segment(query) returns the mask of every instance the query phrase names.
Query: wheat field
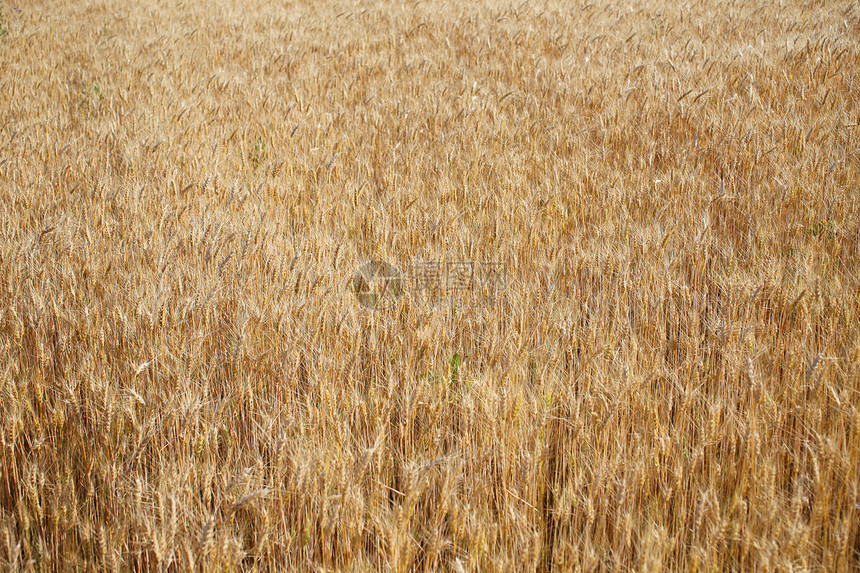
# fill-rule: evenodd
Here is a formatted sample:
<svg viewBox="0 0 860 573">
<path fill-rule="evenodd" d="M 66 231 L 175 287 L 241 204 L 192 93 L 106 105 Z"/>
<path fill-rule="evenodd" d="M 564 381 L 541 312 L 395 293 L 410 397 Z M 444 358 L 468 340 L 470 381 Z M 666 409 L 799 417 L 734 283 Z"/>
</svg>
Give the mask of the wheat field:
<svg viewBox="0 0 860 573">
<path fill-rule="evenodd" d="M 5 1 L 0 19 L 0 567 L 7 570 L 544 571 L 848 571 L 860 568 L 860 5 L 851 1 L 750 3 L 730 0 L 556 1 L 534 3 L 358 0 L 310 1 Z M 447 273 L 456 264 L 502 265 L 505 279 L 481 289 L 424 289 L 422 268 Z M 371 304 L 360 297 L 356 269 L 381 269 L 380 260 L 402 274 L 396 293 L 377 280 Z"/>
</svg>

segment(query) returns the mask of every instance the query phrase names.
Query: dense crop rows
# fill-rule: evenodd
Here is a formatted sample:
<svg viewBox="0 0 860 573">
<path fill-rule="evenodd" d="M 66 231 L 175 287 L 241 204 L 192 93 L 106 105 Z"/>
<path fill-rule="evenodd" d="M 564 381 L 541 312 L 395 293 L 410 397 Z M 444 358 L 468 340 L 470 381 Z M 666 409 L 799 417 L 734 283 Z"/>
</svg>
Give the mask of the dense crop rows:
<svg viewBox="0 0 860 573">
<path fill-rule="evenodd" d="M 709 0 L 530 4 L 360 1 L 328 2 L 36 2 L 3 5 L 0 38 L 0 566 L 17 570 L 90 569 L 453 570 L 852 570 L 860 558 L 860 110 L 860 8 L 852 1 L 753 3 Z M 429 263 L 503 264 L 505 283 L 480 292 L 421 292 L 415 275 Z M 387 309 L 367 310 L 352 292 L 354 270 L 373 260 L 388 261 L 406 276 L 403 296 Z"/>
</svg>

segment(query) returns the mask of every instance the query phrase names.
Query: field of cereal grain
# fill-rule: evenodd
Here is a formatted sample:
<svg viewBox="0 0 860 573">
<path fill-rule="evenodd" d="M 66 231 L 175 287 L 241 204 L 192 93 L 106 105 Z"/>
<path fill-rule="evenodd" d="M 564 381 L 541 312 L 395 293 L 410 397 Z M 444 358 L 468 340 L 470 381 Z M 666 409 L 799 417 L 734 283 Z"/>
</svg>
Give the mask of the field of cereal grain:
<svg viewBox="0 0 860 573">
<path fill-rule="evenodd" d="M 860 567 L 860 10 L 852 1 L 750 3 L 730 0 L 556 1 L 535 3 L 357 0 L 308 2 L 120 0 L 5 1 L 0 19 L 0 567 L 7 570 L 608 571 L 851 571 Z M 383 268 L 403 273 L 397 289 L 358 296 L 358 278 Z M 451 269 L 482 269 L 502 267 L 504 281 L 452 283 Z"/>
</svg>

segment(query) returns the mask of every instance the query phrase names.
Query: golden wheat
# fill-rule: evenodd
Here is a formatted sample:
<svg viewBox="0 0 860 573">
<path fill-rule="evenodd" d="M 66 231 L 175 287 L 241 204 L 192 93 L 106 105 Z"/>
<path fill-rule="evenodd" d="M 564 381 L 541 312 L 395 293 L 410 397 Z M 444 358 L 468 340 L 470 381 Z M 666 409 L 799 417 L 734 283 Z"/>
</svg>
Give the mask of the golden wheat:
<svg viewBox="0 0 860 573">
<path fill-rule="evenodd" d="M 11 570 L 582 570 L 851 570 L 860 567 L 860 149 L 859 136 L 860 9 L 853 1 L 750 3 L 715 0 L 522 4 L 361 0 L 338 2 L 36 2 L 1 6 L 0 66 L 0 565 Z M 420 264 L 503 263 L 506 288 L 424 294 L 410 281 Z M 408 287 L 390 308 L 368 309 L 352 293 L 354 272 L 370 261 L 386 261 L 403 271 Z"/>
</svg>

